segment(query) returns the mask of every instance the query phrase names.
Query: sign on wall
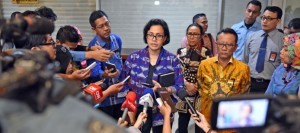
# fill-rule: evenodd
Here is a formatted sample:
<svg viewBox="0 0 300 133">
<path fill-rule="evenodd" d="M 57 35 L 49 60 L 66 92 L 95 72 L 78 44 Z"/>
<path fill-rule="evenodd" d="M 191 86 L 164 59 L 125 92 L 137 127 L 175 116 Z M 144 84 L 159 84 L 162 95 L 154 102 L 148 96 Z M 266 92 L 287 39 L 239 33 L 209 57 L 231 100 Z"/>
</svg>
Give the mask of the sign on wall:
<svg viewBox="0 0 300 133">
<path fill-rule="evenodd" d="M 15 4 L 38 4 L 39 2 L 39 0 L 12 0 L 12 3 Z"/>
</svg>

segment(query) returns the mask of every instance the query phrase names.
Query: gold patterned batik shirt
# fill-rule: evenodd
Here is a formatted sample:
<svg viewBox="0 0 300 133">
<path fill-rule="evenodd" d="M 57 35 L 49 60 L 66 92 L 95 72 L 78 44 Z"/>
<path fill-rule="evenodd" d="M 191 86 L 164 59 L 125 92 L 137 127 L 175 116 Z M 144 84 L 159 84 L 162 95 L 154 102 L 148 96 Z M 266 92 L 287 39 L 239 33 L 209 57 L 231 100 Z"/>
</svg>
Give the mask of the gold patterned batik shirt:
<svg viewBox="0 0 300 133">
<path fill-rule="evenodd" d="M 220 97 L 226 97 L 243 94 L 249 92 L 250 84 L 250 70 L 248 66 L 244 63 L 233 58 L 229 62 L 224 68 L 218 63 L 218 58 L 217 56 L 207 59 L 201 62 L 198 71 L 197 75 L 197 79 L 199 84 L 199 92 L 201 96 L 200 107 L 200 111 L 206 118 L 209 123 L 210 121 L 211 109 L 212 103 L 212 99 Z"/>
</svg>

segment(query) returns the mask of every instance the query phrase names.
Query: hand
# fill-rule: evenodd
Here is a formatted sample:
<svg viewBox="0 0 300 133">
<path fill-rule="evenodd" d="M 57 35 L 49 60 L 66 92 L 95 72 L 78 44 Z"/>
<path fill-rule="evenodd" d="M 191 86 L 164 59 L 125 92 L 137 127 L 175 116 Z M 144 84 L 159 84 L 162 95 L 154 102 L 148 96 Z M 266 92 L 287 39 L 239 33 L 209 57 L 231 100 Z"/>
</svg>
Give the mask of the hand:
<svg viewBox="0 0 300 133">
<path fill-rule="evenodd" d="M 191 96 L 196 94 L 197 92 L 198 94 L 198 89 L 197 91 L 198 87 L 198 84 L 196 83 L 191 83 L 185 80 L 184 81 L 184 85 L 185 83 L 187 93 Z"/>
<path fill-rule="evenodd" d="M 105 79 L 101 79 L 103 80 L 100 80 L 96 82 L 94 83 L 99 86 L 101 84 L 105 81 Z"/>
<path fill-rule="evenodd" d="M 100 46 L 96 45 L 91 47 L 91 51 L 101 50 L 103 48 Z"/>
<path fill-rule="evenodd" d="M 101 50 L 91 51 L 86 52 L 86 58 L 89 59 L 94 59 L 102 62 L 106 62 L 114 53 L 112 51 L 104 49 L 99 49 Z"/>
<path fill-rule="evenodd" d="M 126 128 L 128 124 L 128 122 L 127 121 L 123 121 L 122 118 L 119 118 L 118 121 L 118 125 L 121 127 Z"/>
<path fill-rule="evenodd" d="M 164 103 L 162 106 L 158 106 L 159 110 L 160 108 L 160 113 L 165 117 L 170 117 L 171 112 L 171 108 L 165 100 Z"/>
<path fill-rule="evenodd" d="M 112 72 L 113 70 L 113 68 L 109 69 L 109 70 L 106 68 L 105 67 L 104 74 L 103 72 L 102 77 L 107 78 L 114 78 L 118 76 L 119 75 L 119 71 L 117 69 L 116 72 Z"/>
<path fill-rule="evenodd" d="M 90 68 L 89 70 L 81 69 L 79 70 L 75 70 L 70 76 L 72 77 L 69 79 L 81 80 L 85 79 L 89 77 L 90 77 L 91 72 Z"/>
<path fill-rule="evenodd" d="M 145 123 L 147 119 L 147 113 L 141 112 L 138 117 L 134 125 L 135 128 L 141 128 L 139 127 L 143 124 L 141 123 Z"/>
<path fill-rule="evenodd" d="M 161 83 L 156 82 L 158 81 L 152 80 L 154 87 L 152 88 L 155 93 L 158 89 L 158 88 L 162 88 L 160 84 Z"/>
<path fill-rule="evenodd" d="M 116 94 L 120 91 L 121 91 L 124 85 L 124 83 L 120 82 L 115 84 L 114 84 L 110 86 L 109 87 L 106 91 L 108 91 L 109 94 Z"/>
<path fill-rule="evenodd" d="M 210 129 L 210 125 L 209 124 L 205 118 L 205 116 L 199 112 L 197 110 L 197 114 L 192 114 L 191 110 L 189 108 L 189 111 L 191 115 L 191 116 L 194 120 L 195 123 L 206 132 Z M 197 115 L 198 113 L 199 117 Z"/>
</svg>

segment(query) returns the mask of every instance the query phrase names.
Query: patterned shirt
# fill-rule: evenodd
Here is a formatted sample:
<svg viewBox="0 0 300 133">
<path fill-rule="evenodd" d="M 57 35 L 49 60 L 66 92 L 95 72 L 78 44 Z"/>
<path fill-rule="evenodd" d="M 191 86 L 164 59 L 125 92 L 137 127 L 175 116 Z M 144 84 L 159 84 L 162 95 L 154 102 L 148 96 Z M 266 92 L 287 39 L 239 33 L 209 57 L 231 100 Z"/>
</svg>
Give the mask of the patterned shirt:
<svg viewBox="0 0 300 133">
<path fill-rule="evenodd" d="M 269 85 L 265 94 L 268 95 L 276 96 L 280 94 L 288 94 L 297 95 L 300 85 L 300 77 L 299 70 L 297 70 L 291 71 L 286 74 L 286 81 L 289 81 L 286 85 L 282 79 L 284 76 L 285 71 L 286 73 L 286 69 L 282 64 L 278 67 L 277 67 L 273 74 Z"/>
<path fill-rule="evenodd" d="M 142 83 L 146 83 L 150 63 L 148 47 L 146 47 L 146 48 L 136 51 L 130 54 L 124 64 L 121 75 L 120 76 L 120 81 L 121 81 L 129 75 L 131 76 L 129 81 L 126 85 L 125 83 L 123 90 L 122 88 L 122 91 L 132 91 L 136 92 L 137 96 L 137 103 L 140 98 L 143 94 L 143 92 L 147 87 L 141 84 Z M 162 48 L 156 63 L 152 79 L 157 81 L 158 76 L 159 74 L 163 74 L 172 71 L 174 71 L 175 75 L 175 84 L 170 87 L 172 87 L 174 92 L 173 96 L 181 89 L 183 89 L 183 80 L 182 69 L 178 60 L 175 55 Z M 157 113 L 152 113 L 153 119 L 153 126 L 163 125 L 163 116 L 157 110 Z M 176 100 L 173 101 L 176 102 Z"/>
<path fill-rule="evenodd" d="M 248 93 L 250 89 L 250 71 L 248 66 L 244 63 L 233 58 L 231 58 L 230 62 L 223 68 L 218 62 L 218 58 L 217 56 L 202 61 L 199 67 L 197 75 L 198 79 L 199 87 L 199 93 L 201 96 L 200 108 L 200 112 L 205 116 L 210 124 L 210 120 L 212 101 L 213 98 L 223 97 L 227 97 L 241 94 Z"/>
<path fill-rule="evenodd" d="M 122 68 L 122 60 L 120 54 L 121 50 L 122 42 L 120 37 L 114 34 L 111 34 L 110 39 L 111 40 L 110 43 L 105 43 L 102 39 L 97 36 L 95 36 L 89 44 L 89 46 L 92 46 L 99 45 L 104 48 L 108 50 L 115 51 L 115 54 L 106 62 L 109 62 L 115 65 L 118 71 L 121 72 Z M 102 79 L 102 75 L 104 72 L 105 66 L 106 66 L 105 62 L 95 61 L 97 60 L 91 59 L 89 60 L 88 61 L 88 65 L 93 64 L 91 63 L 96 62 L 97 64 L 91 71 L 90 82 L 96 82 Z M 123 102 L 124 100 L 125 94 L 126 96 L 125 92 L 119 92 L 118 94 L 107 97 L 100 105 L 102 107 L 119 104 Z M 108 86 L 112 84 L 116 83 L 119 77 L 115 77 L 117 78 L 110 79 L 106 79 L 105 82 Z"/>
</svg>

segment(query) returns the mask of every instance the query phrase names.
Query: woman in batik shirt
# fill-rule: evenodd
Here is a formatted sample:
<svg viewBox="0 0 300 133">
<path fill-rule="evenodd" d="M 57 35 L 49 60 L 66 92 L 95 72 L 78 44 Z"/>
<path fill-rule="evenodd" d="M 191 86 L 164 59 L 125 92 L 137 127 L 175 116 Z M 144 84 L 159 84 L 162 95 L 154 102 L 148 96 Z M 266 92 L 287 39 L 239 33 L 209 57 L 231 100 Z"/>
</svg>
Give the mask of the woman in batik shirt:
<svg viewBox="0 0 300 133">
<path fill-rule="evenodd" d="M 166 88 L 170 94 L 174 96 L 181 89 L 183 89 L 183 80 L 182 69 L 179 62 L 178 58 L 173 54 L 162 47 L 169 43 L 170 39 L 170 35 L 167 23 L 161 19 L 152 19 L 145 25 L 143 35 L 144 41 L 147 45 L 146 47 L 140 50 L 134 52 L 130 54 L 124 64 L 123 69 L 121 73 L 121 81 L 129 75 L 130 79 L 128 83 L 124 85 L 124 89 L 128 91 L 134 91 L 137 95 L 137 104 L 141 96 L 146 88 L 152 88 L 154 92 L 157 92 L 157 82 L 153 82 L 153 80 L 157 81 L 158 75 L 166 73 L 172 71 L 175 73 L 174 84 Z M 162 133 L 163 117 L 159 112 L 157 107 L 157 103 L 155 101 L 154 107 L 147 110 L 147 120 L 140 130 L 144 133 L 150 133 L 151 127 L 153 132 L 154 133 Z M 142 105 L 140 105 L 137 112 L 136 117 L 142 110 Z M 150 84 L 149 86 L 145 86 L 145 83 Z M 174 98 L 173 100 L 175 103 L 176 101 Z M 151 86 L 152 85 L 155 85 L 155 87 Z M 156 99 L 155 97 L 152 99 Z"/>
<path fill-rule="evenodd" d="M 196 77 L 198 68 L 201 61 L 205 59 L 210 57 L 212 54 L 210 49 L 206 47 L 201 44 L 201 38 L 204 33 L 202 27 L 196 23 L 193 23 L 188 26 L 186 30 L 187 46 L 186 48 L 182 48 L 178 49 L 177 54 L 177 55 L 181 61 L 182 66 L 184 70 L 184 78 L 185 88 L 187 91 L 189 95 L 188 99 L 193 103 L 195 103 L 195 99 L 199 100 L 197 81 Z M 187 133 L 187 130 L 189 122 L 191 115 L 187 112 L 188 107 L 186 103 L 186 102 L 179 100 L 179 101 L 176 105 L 176 107 L 178 111 L 179 116 L 178 125 L 178 131 L 181 133 Z"/>
</svg>

